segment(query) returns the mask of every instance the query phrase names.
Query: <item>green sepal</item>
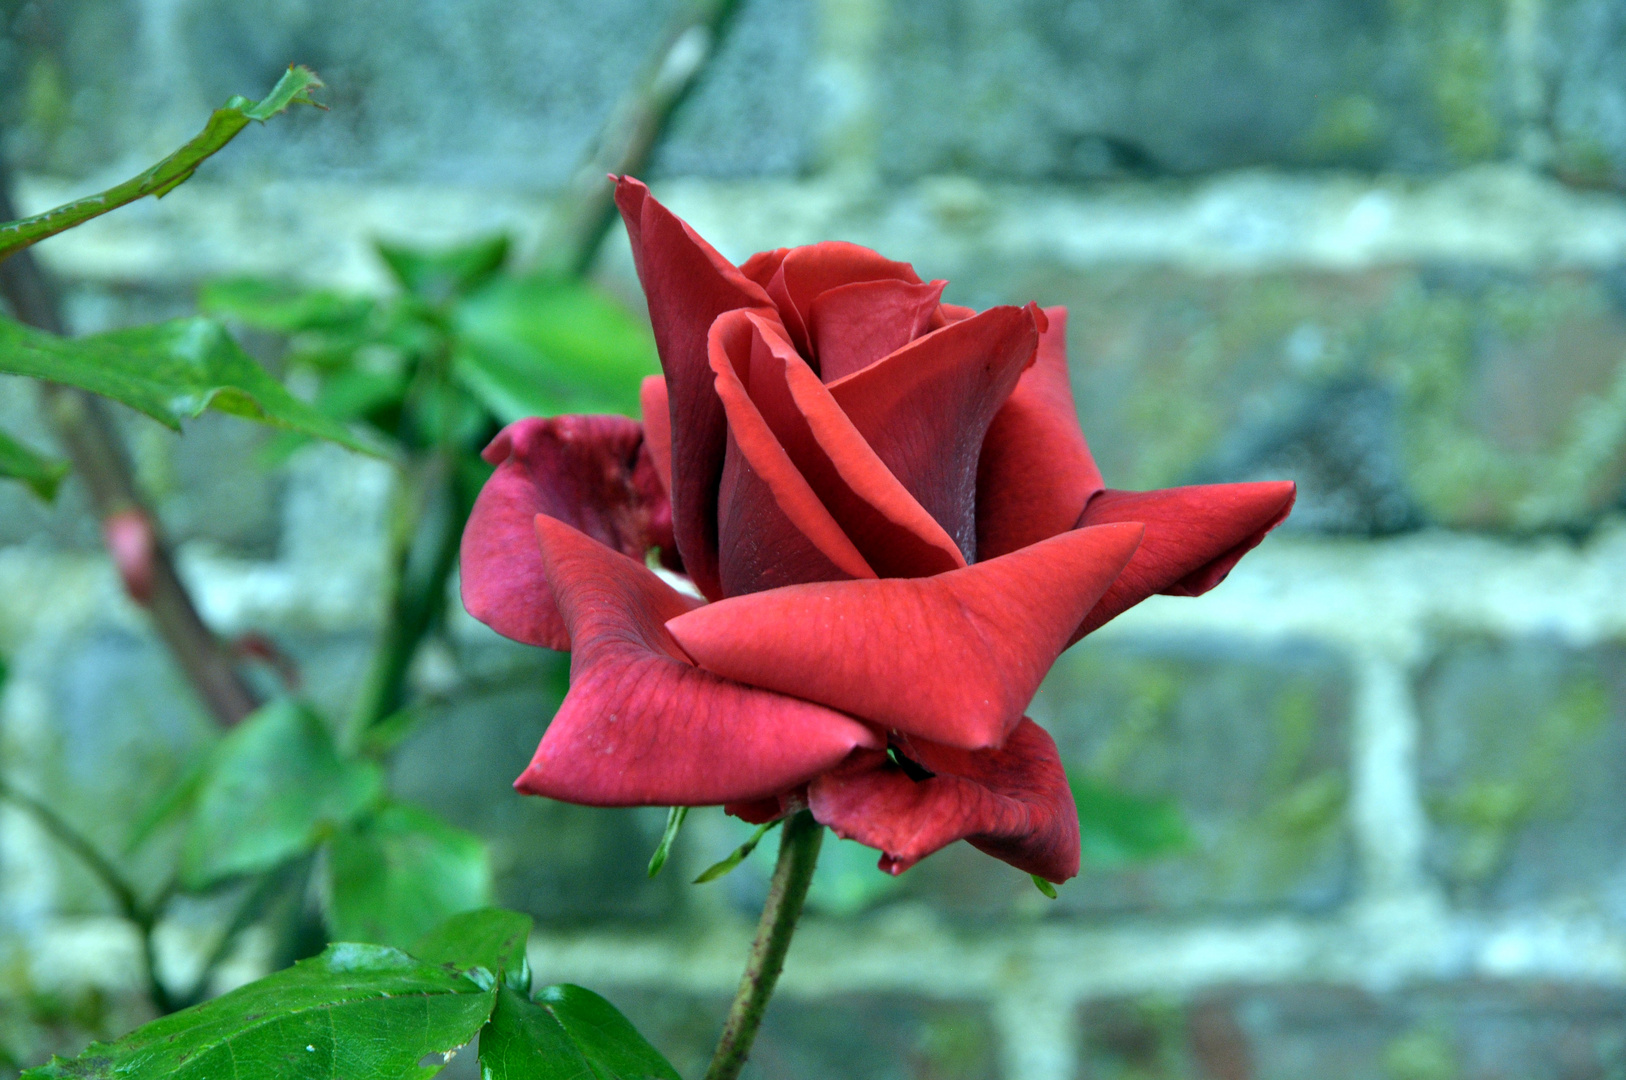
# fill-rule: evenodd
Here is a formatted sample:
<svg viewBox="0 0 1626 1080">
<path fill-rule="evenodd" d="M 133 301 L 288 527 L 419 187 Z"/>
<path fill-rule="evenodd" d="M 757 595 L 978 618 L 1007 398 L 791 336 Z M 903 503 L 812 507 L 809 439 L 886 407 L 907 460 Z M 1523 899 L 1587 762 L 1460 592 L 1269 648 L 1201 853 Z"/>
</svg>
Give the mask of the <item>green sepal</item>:
<svg viewBox="0 0 1626 1080">
<path fill-rule="evenodd" d="M 687 815 L 689 808 L 685 806 L 675 806 L 670 808 L 662 837 L 651 857 L 647 870 L 648 877 L 653 878 L 658 875 L 668 858 L 673 843 Z"/>
<path fill-rule="evenodd" d="M 1043 895 L 1052 900 L 1058 899 L 1058 893 L 1055 885 L 1051 882 L 1037 874 L 1031 874 L 1030 876 L 1035 886 Z"/>
<path fill-rule="evenodd" d="M 768 832 L 782 823 L 784 819 L 779 818 L 759 826 L 750 838 L 727 857 L 706 869 L 694 880 L 693 884 L 700 884 L 712 881 L 729 873 L 742 863 L 755 849 Z"/>
</svg>

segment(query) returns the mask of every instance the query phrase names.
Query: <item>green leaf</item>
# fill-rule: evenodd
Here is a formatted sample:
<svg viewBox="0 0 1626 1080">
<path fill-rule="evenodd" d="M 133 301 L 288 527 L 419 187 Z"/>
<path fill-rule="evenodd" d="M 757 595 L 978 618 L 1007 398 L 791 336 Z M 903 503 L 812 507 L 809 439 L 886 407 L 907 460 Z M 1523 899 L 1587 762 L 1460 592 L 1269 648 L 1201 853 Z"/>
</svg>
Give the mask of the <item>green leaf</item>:
<svg viewBox="0 0 1626 1080">
<path fill-rule="evenodd" d="M 466 293 L 492 278 L 506 262 L 510 247 L 509 237 L 500 234 L 481 238 L 470 243 L 442 249 L 409 248 L 380 242 L 376 245 L 379 254 L 397 280 L 408 292 L 432 305 L 438 306 Z"/>
<path fill-rule="evenodd" d="M 219 324 L 207 318 L 193 317 L 74 339 L 61 338 L 0 317 L 0 373 L 40 378 L 92 391 L 130 406 L 179 431 L 182 419 L 195 418 L 210 408 L 315 436 L 370 454 L 381 454 L 377 446 L 354 435 L 342 424 L 292 395 L 252 360 Z"/>
<path fill-rule="evenodd" d="M 1030 876 L 1035 886 L 1043 895 L 1052 900 L 1057 899 L 1058 895 L 1056 887 L 1053 883 L 1035 873 Z"/>
<path fill-rule="evenodd" d="M 526 952 L 532 921 L 530 916 L 518 912 L 487 908 L 454 915 L 419 939 L 409 950 L 412 955 L 425 962 L 450 965 L 459 970 L 480 968 L 504 978 L 520 992 L 529 992 L 530 972 Z"/>
<path fill-rule="evenodd" d="M 505 424 L 525 417 L 569 412 L 617 412 L 637 416 L 641 378 L 659 371 L 654 345 L 646 325 L 608 295 L 583 282 L 545 277 L 501 278 L 459 303 L 452 314 L 458 341 L 452 372 Z"/>
<path fill-rule="evenodd" d="M 480 838 L 446 824 L 425 810 L 405 804 L 392 802 L 376 814 L 335 835 L 329 846 L 330 900 L 328 915 L 332 935 L 338 939 L 374 941 L 406 948 L 451 915 L 489 905 L 491 898 L 491 873 L 486 849 Z"/>
<path fill-rule="evenodd" d="M 67 462 L 40 454 L 0 431 L 0 476 L 20 481 L 32 489 L 38 497 L 47 502 L 52 501 L 62 480 L 71 469 Z"/>
<path fill-rule="evenodd" d="M 309 92 L 323 85 L 313 72 L 303 67 L 290 66 L 266 98 L 257 104 L 237 95 L 212 114 L 203 131 L 188 143 L 140 175 L 99 194 L 80 199 L 29 218 L 0 224 L 0 258 L 148 195 L 161 197 L 191 177 L 201 163 L 226 145 L 252 120 L 263 121 L 296 103 L 316 105 Z"/>
<path fill-rule="evenodd" d="M 750 838 L 727 857 L 703 871 L 692 884 L 700 884 L 712 881 L 729 873 L 744 861 L 755 849 L 766 834 L 771 830 L 782 823 L 784 819 L 780 818 L 766 823 L 758 827 Z"/>
<path fill-rule="evenodd" d="M 406 705 L 370 726 L 362 733 L 358 750 L 360 754 L 381 760 L 400 745 L 432 713 L 428 703 L 417 701 Z"/>
<path fill-rule="evenodd" d="M 469 1042 L 491 1014 L 495 992 L 445 968 L 423 963 L 393 949 L 341 942 L 321 954 L 208 1002 L 149 1023 L 110 1044 L 95 1044 L 71 1061 L 58 1058 L 25 1074 L 28 1080 L 329 1080 L 392 1080 L 433 1076 L 441 1063 L 420 1069 L 418 1062 L 429 1054 L 447 1054 Z"/>
<path fill-rule="evenodd" d="M 128 856 L 139 849 L 156 833 L 165 826 L 189 813 L 193 808 L 213 765 L 213 757 L 209 756 L 197 761 L 192 765 L 138 817 L 125 843 L 124 852 Z"/>
<path fill-rule="evenodd" d="M 234 875 L 263 871 L 312 848 L 328 834 L 354 819 L 378 799 L 382 790 L 381 770 L 372 762 L 341 759 L 322 720 L 298 703 L 282 699 L 264 706 L 225 737 L 219 745 L 202 785 L 182 854 L 182 880 L 189 888 L 200 888 Z"/>
<path fill-rule="evenodd" d="M 1190 844 L 1192 837 L 1176 802 L 1166 798 L 1153 799 L 1134 795 L 1070 772 L 1069 782 L 1079 814 L 1084 863 L 1100 868 L 1109 868 L 1177 852 Z"/>
<path fill-rule="evenodd" d="M 489 1024 L 481 1031 L 480 1061 L 483 1080 L 680 1080 L 678 1073 L 607 1000 L 581 987 L 567 984 L 544 988 L 534 1003 L 508 987 L 500 988 Z"/>
<path fill-rule="evenodd" d="M 364 324 L 374 309 L 372 298 L 348 296 L 327 290 L 310 289 L 288 282 L 239 277 L 210 282 L 200 290 L 198 302 L 201 312 L 227 317 L 248 326 L 279 333 L 290 334 L 308 331 L 354 330 Z"/>
<path fill-rule="evenodd" d="M 648 877 L 653 878 L 657 876 L 667 860 L 673 843 L 683 823 L 689 808 L 685 806 L 670 807 L 663 835 L 649 862 L 647 871 Z"/>
</svg>

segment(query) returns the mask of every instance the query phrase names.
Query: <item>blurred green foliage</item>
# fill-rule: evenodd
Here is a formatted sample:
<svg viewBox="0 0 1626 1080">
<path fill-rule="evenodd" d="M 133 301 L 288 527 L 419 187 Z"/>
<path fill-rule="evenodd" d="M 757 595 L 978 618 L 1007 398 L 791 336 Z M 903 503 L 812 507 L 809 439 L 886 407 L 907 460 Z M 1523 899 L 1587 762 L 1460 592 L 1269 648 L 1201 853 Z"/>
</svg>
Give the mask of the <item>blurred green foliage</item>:
<svg viewBox="0 0 1626 1080">
<path fill-rule="evenodd" d="M 336 422 L 362 421 L 411 452 L 437 444 L 469 444 L 499 425 L 526 417 L 573 412 L 618 412 L 636 416 L 640 378 L 660 370 L 651 335 L 642 320 L 597 287 L 579 280 L 524 272 L 511 266 L 509 239 L 496 235 L 449 248 L 422 249 L 380 244 L 377 250 L 400 290 L 386 298 L 347 295 L 294 283 L 241 278 L 211 283 L 199 295 L 201 309 L 247 327 L 280 335 L 286 340 L 285 364 L 314 381 L 314 406 Z"/>
</svg>

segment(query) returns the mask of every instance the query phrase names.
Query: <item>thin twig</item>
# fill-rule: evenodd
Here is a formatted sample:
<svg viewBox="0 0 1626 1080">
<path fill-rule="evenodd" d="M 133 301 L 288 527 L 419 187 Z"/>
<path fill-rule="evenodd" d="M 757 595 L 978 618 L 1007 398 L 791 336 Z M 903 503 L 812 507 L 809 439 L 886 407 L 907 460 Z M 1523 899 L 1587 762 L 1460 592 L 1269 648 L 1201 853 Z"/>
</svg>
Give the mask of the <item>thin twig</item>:
<svg viewBox="0 0 1626 1080">
<path fill-rule="evenodd" d="M 241 935 L 260 918 L 269 902 L 287 887 L 296 876 L 302 876 L 309 858 L 292 861 L 261 875 L 248 890 L 202 965 L 191 986 L 175 998 L 175 1004 L 184 1008 L 202 1001 L 207 993 L 209 984 L 215 972 L 231 953 Z"/>
<path fill-rule="evenodd" d="M 736 1080 L 747 1059 L 783 965 L 815 869 L 824 831 L 807 810 L 795 813 L 784 825 L 778 859 L 749 958 L 705 1080 Z"/>
<path fill-rule="evenodd" d="M 422 642 L 443 618 L 450 575 L 455 565 L 465 519 L 463 494 L 450 452 L 433 453 L 419 468 L 402 476 L 402 482 L 417 489 L 404 494 L 417 505 L 407 518 L 411 526 L 392 536 L 390 591 L 388 616 L 356 705 L 349 741 L 353 747 L 367 730 L 397 712 L 407 701 L 407 674 Z"/>
<path fill-rule="evenodd" d="M 42 828 L 81 862 L 111 895 L 122 916 L 135 925 L 139 931 L 145 975 L 152 1003 L 157 1013 L 166 1014 L 174 1011 L 174 1002 L 158 974 L 154 940 L 156 912 L 168 891 L 161 893 L 157 903 L 147 904 L 142 902 L 135 888 L 115 865 L 69 823 L 46 804 L 0 779 L 0 797 L 28 813 Z"/>
<path fill-rule="evenodd" d="M 208 629 L 176 569 L 172 550 L 153 511 L 144 504 L 122 441 L 103 402 L 93 394 L 48 383 L 40 383 L 42 403 L 101 520 L 134 510 L 142 514 L 152 529 L 151 590 L 146 605 L 154 625 L 200 699 L 222 726 L 232 726 L 257 708 L 257 699 L 237 670 L 224 644 Z M 59 300 L 52 285 L 28 250 L 19 251 L 0 262 L 0 290 L 17 320 L 58 335 L 67 333 Z M 6 165 L 0 160 L 0 221 L 15 217 Z"/>
<path fill-rule="evenodd" d="M 687 97 L 716 52 L 741 0 L 694 0 L 668 29 L 654 55 L 616 104 L 587 157 L 573 177 L 563 200 L 553 235 L 559 265 L 576 277 L 589 272 L 616 217 L 612 186 L 606 182 L 606 175 L 641 172 L 667 129 L 672 114 Z"/>
</svg>

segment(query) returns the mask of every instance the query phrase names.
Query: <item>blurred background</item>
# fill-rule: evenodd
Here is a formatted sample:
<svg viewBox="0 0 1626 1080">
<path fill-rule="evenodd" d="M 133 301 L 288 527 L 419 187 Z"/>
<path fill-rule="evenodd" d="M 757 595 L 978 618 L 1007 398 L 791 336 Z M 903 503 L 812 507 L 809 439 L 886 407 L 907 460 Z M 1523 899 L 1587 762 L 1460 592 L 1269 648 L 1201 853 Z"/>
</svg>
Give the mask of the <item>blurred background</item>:
<svg viewBox="0 0 1626 1080">
<path fill-rule="evenodd" d="M 1612 0 L 743 0 L 642 174 L 726 256 L 825 239 L 856 240 L 950 282 L 949 301 L 1067 304 L 1074 385 L 1086 434 L 1112 487 L 1291 477 L 1302 492 L 1293 518 L 1204 600 L 1155 598 L 1064 655 L 1032 709 L 1063 747 L 1085 818 L 1086 871 L 1048 901 L 1019 873 L 960 844 L 893 881 L 851 844 L 830 846 L 749 1076 L 960 1080 L 1587 1080 L 1626 1076 L 1626 154 L 1626 4 Z M 330 388 L 333 315 L 293 317 L 263 290 L 377 313 L 416 286 L 407 252 L 510 238 L 492 266 L 546 266 L 571 180 L 638 73 L 705 54 L 660 48 L 679 5 L 631 0 L 276 0 L 5 0 L 0 3 L 0 138 L 22 210 L 33 213 L 127 177 L 181 144 L 231 94 L 261 95 L 290 61 L 316 68 L 332 112 L 301 111 L 247 131 L 187 184 L 40 245 L 76 333 L 209 309 L 236 319 L 244 344 L 307 395 Z M 740 969 L 773 852 L 704 887 L 686 883 L 749 833 L 714 809 L 692 815 L 663 876 L 644 875 L 664 812 L 583 810 L 511 792 L 565 686 L 565 658 L 501 642 L 452 603 L 408 673 L 423 714 L 389 758 L 389 788 L 484 841 L 496 901 L 535 915 L 538 977 L 589 984 L 624 1009 L 687 1076 L 701 1070 Z M 51 505 L 0 486 L 0 767 L 113 852 L 218 735 L 109 566 L 77 480 Z M 120 422 L 208 621 L 224 634 L 261 633 L 297 667 L 304 695 L 337 714 L 359 690 L 381 617 L 395 475 L 387 464 L 211 415 L 175 435 L 128 413 Z M 119 1032 L 146 1015 L 136 937 L 97 884 L 27 813 L 0 806 L 0 1073 Z M 525 303 L 457 316 L 518 367 L 589 315 L 618 346 L 548 400 L 622 403 L 652 355 L 620 224 L 596 261 L 597 301 L 544 325 Z M 209 895 L 170 905 L 157 936 L 166 971 L 189 979 L 222 909 Z M 253 927 L 212 977 L 222 990 L 276 962 L 277 934 Z M 49 447 L 32 388 L 0 379 L 0 425 Z M 361 369 L 384 338 L 342 342 Z M 136 849 L 129 872 L 148 881 L 160 856 Z"/>
</svg>

